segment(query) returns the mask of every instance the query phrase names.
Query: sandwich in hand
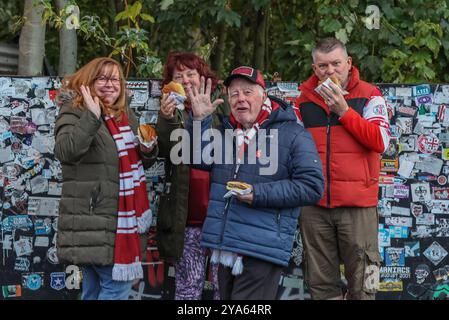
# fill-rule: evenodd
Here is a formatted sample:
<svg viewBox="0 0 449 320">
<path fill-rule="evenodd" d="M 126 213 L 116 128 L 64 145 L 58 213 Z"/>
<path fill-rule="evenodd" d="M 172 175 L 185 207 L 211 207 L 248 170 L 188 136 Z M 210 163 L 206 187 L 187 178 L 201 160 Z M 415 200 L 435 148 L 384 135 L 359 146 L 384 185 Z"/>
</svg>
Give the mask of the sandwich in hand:
<svg viewBox="0 0 449 320">
<path fill-rule="evenodd" d="M 336 85 L 341 87 L 341 85 L 339 79 L 335 76 L 334 75 L 328 78 L 329 79 L 335 84 L 336 84 Z M 319 80 L 318 82 L 318 86 L 319 85 L 326 81 L 327 79 L 323 80 Z"/>
<path fill-rule="evenodd" d="M 250 194 L 252 191 L 252 187 L 250 184 L 238 181 L 228 181 L 226 188 L 229 191 L 225 194 L 224 198 L 227 198 L 233 195 L 243 195 Z"/>
<path fill-rule="evenodd" d="M 180 110 L 184 110 L 184 103 L 187 97 L 185 91 L 183 87 L 180 83 L 173 81 L 171 81 L 162 88 L 162 92 L 166 94 L 168 94 L 174 98 L 176 102 L 176 107 Z"/>
<path fill-rule="evenodd" d="M 157 138 L 157 134 L 156 131 L 151 125 L 147 124 L 141 124 L 138 128 L 138 134 L 140 142 L 146 146 L 147 147 L 151 147 L 154 143 Z"/>
<path fill-rule="evenodd" d="M 319 79 L 317 88 L 315 90 L 317 93 L 321 95 L 321 90 L 323 86 L 327 87 L 327 88 L 331 89 L 330 84 L 330 83 L 334 83 L 338 88 L 342 94 L 343 95 L 345 95 L 349 93 L 341 87 L 341 84 L 338 78 L 334 75 L 324 80 L 320 80 Z"/>
</svg>

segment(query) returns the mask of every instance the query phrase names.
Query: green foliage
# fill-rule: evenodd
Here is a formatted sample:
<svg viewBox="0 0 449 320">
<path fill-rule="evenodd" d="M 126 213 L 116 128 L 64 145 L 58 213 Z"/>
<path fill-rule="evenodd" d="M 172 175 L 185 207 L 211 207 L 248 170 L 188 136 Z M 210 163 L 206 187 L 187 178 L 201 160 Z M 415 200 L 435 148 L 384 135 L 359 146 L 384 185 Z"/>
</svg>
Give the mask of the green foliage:
<svg viewBox="0 0 449 320">
<path fill-rule="evenodd" d="M 372 82 L 449 82 L 449 15 L 448 0 L 315 0 L 311 1 L 299 0 L 136 0 L 112 1 L 123 5 L 113 10 L 109 5 L 111 1 L 104 0 L 95 1 L 77 0 L 81 13 L 79 35 L 83 40 L 78 49 L 81 65 L 96 56 L 112 54 L 122 61 L 131 75 L 146 77 L 157 77 L 161 75 L 161 60 L 157 57 L 164 57 L 171 51 L 194 51 L 208 60 L 218 61 L 217 70 L 222 77 L 237 64 L 253 64 L 255 38 L 262 31 L 257 29 L 257 17 L 262 12 L 268 13 L 268 24 L 264 52 L 264 74 L 271 75 L 278 72 L 283 80 L 302 81 L 310 77 L 312 60 L 311 52 L 318 39 L 332 35 L 345 43 L 354 63 L 360 70 L 363 78 Z M 45 4 L 43 20 L 56 28 L 60 28 L 67 18 L 64 12 L 55 12 L 52 0 L 35 0 Z M 0 0 L 0 22 L 4 22 L 14 16 L 22 14 L 11 1 Z M 367 27 L 372 18 L 366 9 L 371 5 L 378 6 L 380 15 L 379 29 Z M 0 30 L 0 39 L 11 33 L 12 22 L 4 30 Z M 49 32 L 47 43 L 56 44 L 57 33 Z M 52 62 L 57 61 L 57 49 L 46 53 Z M 24 21 L 16 19 L 16 27 Z M 222 55 L 223 59 L 212 59 Z"/>
</svg>

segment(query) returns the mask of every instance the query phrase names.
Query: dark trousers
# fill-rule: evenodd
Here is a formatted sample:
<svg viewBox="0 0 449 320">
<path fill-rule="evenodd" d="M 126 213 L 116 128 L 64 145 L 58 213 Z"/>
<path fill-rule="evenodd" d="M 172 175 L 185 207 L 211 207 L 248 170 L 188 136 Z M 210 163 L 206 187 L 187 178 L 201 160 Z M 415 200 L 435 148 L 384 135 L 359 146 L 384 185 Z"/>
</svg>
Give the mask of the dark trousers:
<svg viewBox="0 0 449 320">
<path fill-rule="evenodd" d="M 220 296 L 222 300 L 275 300 L 283 267 L 269 262 L 254 258 L 245 256 L 243 259 L 243 273 L 237 276 L 232 275 L 232 269 L 219 264 L 218 277 Z"/>
</svg>

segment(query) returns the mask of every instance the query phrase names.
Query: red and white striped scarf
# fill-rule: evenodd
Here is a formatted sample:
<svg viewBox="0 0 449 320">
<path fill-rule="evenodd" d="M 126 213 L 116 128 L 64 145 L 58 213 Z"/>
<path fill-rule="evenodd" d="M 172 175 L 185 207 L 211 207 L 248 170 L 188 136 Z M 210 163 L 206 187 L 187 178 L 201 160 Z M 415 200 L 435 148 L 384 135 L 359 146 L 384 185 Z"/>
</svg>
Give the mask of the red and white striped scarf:
<svg viewBox="0 0 449 320">
<path fill-rule="evenodd" d="M 139 144 L 132 130 L 129 125 L 127 116 L 123 113 L 121 122 L 117 123 L 113 117 L 105 116 L 106 125 L 116 144 L 119 157 L 119 186 L 117 230 L 115 240 L 114 263 L 112 274 L 113 280 L 122 281 L 130 281 L 139 278 L 143 278 L 142 260 L 139 233 L 144 233 L 149 229 L 152 219 L 152 214 L 149 204 L 146 186 L 145 176 L 143 166 L 138 153 Z"/>
<path fill-rule="evenodd" d="M 237 121 L 231 112 L 230 121 L 232 125 L 236 128 L 235 132 L 238 151 L 238 160 L 239 162 L 243 159 L 244 152 L 248 147 L 248 146 L 256 135 L 259 129 L 265 121 L 267 121 L 271 113 L 279 108 L 278 104 L 274 102 L 272 103 L 268 97 L 264 102 L 255 122 L 251 128 L 244 131 L 242 124 Z"/>
</svg>

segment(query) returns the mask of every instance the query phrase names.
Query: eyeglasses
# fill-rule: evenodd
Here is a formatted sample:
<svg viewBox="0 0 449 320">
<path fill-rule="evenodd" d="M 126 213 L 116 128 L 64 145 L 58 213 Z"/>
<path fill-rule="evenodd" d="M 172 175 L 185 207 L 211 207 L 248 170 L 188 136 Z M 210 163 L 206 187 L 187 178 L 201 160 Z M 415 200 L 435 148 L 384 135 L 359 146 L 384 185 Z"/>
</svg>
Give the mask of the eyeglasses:
<svg viewBox="0 0 449 320">
<path fill-rule="evenodd" d="M 99 76 L 101 77 L 96 78 L 96 82 L 100 85 L 106 85 L 109 79 L 114 86 L 120 85 L 121 79 L 115 78 L 108 78 L 104 76 Z"/>
</svg>

